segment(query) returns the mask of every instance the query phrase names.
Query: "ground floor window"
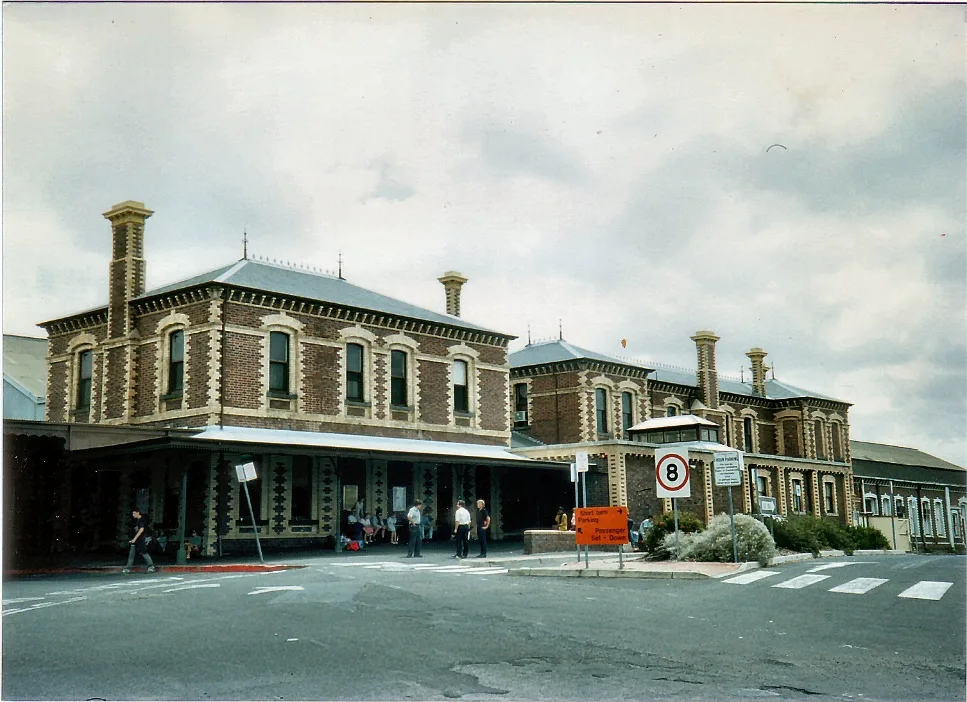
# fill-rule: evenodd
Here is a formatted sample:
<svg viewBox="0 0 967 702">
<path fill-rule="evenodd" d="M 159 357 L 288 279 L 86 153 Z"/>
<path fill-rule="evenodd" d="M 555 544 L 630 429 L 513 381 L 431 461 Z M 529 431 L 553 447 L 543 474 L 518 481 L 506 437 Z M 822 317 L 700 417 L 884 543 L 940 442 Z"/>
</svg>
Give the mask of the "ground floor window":
<svg viewBox="0 0 967 702">
<path fill-rule="evenodd" d="M 830 481 L 823 482 L 824 496 L 825 510 L 827 514 L 833 514 L 836 512 L 835 499 L 835 488 L 834 483 Z"/>
<path fill-rule="evenodd" d="M 921 512 L 924 536 L 933 536 L 933 528 L 931 520 L 930 502 L 925 498 L 921 501 Z"/>
<path fill-rule="evenodd" d="M 935 520 L 937 533 L 939 537 L 946 537 L 946 520 L 942 501 L 938 499 L 934 501 L 934 518 Z"/>
<path fill-rule="evenodd" d="M 919 523 L 917 506 L 915 498 L 911 497 L 907 500 L 908 511 L 911 527 L 911 532 L 914 536 L 918 536 L 920 533 L 920 525 Z"/>
<path fill-rule="evenodd" d="M 871 515 L 877 515 L 878 513 L 876 496 L 872 494 L 867 494 L 864 499 L 864 513 Z"/>
</svg>

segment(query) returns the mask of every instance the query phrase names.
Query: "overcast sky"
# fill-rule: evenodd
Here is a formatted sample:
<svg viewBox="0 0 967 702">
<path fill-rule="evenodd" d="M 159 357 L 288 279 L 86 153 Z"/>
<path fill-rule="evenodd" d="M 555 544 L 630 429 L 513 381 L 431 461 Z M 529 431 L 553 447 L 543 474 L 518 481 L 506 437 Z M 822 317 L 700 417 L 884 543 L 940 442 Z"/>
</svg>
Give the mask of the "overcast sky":
<svg viewBox="0 0 967 702">
<path fill-rule="evenodd" d="M 767 349 L 778 379 L 851 402 L 852 438 L 910 446 L 965 465 L 967 345 L 964 8 L 955 6 L 387 5 L 4 5 L 3 15 L 3 332 L 42 336 L 35 323 L 106 303 L 111 230 L 100 214 L 124 199 L 140 200 L 156 212 L 145 229 L 149 289 L 235 261 L 246 229 L 251 253 L 334 270 L 340 250 L 349 281 L 435 310 L 445 307 L 439 275 L 454 268 L 467 276 L 461 309 L 467 320 L 521 337 L 555 338 L 560 318 L 566 340 L 595 351 L 695 368 L 692 334 L 702 328 L 719 333 L 718 369 L 738 376 L 753 345 Z"/>
</svg>

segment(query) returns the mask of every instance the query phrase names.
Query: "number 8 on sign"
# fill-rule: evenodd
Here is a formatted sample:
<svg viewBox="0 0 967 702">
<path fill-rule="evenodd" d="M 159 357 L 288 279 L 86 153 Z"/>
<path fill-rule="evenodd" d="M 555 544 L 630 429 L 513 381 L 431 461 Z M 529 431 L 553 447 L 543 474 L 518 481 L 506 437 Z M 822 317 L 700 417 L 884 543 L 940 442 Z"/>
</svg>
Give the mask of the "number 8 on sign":
<svg viewBox="0 0 967 702">
<path fill-rule="evenodd" d="M 656 497 L 669 497 L 678 498 L 690 496 L 688 456 L 687 450 L 681 449 L 658 449 L 656 453 L 656 479 L 657 483 L 656 492 Z"/>
</svg>

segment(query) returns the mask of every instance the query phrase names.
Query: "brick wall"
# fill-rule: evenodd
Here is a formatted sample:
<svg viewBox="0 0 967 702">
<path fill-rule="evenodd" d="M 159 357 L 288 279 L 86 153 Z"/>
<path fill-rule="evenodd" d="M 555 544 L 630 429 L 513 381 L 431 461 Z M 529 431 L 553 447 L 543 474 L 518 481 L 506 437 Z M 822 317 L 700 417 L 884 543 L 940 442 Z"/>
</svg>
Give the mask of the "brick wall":
<svg viewBox="0 0 967 702">
<path fill-rule="evenodd" d="M 387 388 L 389 384 L 389 372 L 387 366 L 388 355 L 384 354 L 373 354 L 373 377 L 371 381 L 373 413 L 374 418 L 381 420 L 386 419 Z"/>
<path fill-rule="evenodd" d="M 497 371 L 479 370 L 480 411 L 479 427 L 486 430 L 504 431 L 508 430 L 507 413 L 509 398 L 508 373 Z"/>
<path fill-rule="evenodd" d="M 784 451 L 784 455 L 794 457 L 803 457 L 800 449 L 799 422 L 792 419 L 786 419 L 781 421 L 781 429 L 783 437 Z"/>
<path fill-rule="evenodd" d="M 104 418 L 109 419 L 120 418 L 123 414 L 124 405 L 127 367 L 126 360 L 126 350 L 123 346 L 108 350 L 106 354 L 107 370 L 107 376 L 104 384 L 106 395 L 105 414 Z"/>
<path fill-rule="evenodd" d="M 260 338 L 232 332 L 226 332 L 226 341 L 223 383 L 224 393 L 224 405 L 249 409 L 259 409 L 262 401 L 261 393 L 262 359 L 262 342 Z"/>
<path fill-rule="evenodd" d="M 158 349 L 157 344 L 145 344 L 135 348 L 135 364 L 137 371 L 137 381 L 135 391 L 135 400 L 132 413 L 136 416 L 151 415 L 158 410 L 158 398 L 160 390 L 157 386 L 156 364 L 158 355 Z"/>
<path fill-rule="evenodd" d="M 46 406 L 48 422 L 66 422 L 69 403 L 68 395 L 70 382 L 69 373 L 69 364 L 65 361 L 50 364 L 48 368 L 48 380 Z"/>
<path fill-rule="evenodd" d="M 337 362 L 338 362 L 337 349 L 330 347 L 324 347 L 313 344 L 302 344 L 301 349 L 303 368 L 303 377 L 301 391 L 306 412 L 320 414 L 339 414 L 341 403 L 339 393 L 340 381 Z"/>
<path fill-rule="evenodd" d="M 188 335 L 186 347 L 186 366 L 187 385 L 186 389 L 189 409 L 204 407 L 208 405 L 208 388 L 209 366 L 211 351 L 210 337 L 207 331 Z"/>
<path fill-rule="evenodd" d="M 420 398 L 418 420 L 433 424 L 447 424 L 449 420 L 449 402 L 439 399 L 449 397 L 449 369 L 448 364 L 418 360 L 418 374 L 420 386 L 419 393 Z"/>
</svg>

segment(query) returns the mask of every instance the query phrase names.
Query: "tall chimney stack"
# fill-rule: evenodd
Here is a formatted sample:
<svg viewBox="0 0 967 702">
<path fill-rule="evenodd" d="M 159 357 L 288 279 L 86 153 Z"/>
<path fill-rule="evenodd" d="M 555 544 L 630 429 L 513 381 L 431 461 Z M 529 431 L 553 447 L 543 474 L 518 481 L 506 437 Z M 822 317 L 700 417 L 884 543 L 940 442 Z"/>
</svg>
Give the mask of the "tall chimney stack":
<svg viewBox="0 0 967 702">
<path fill-rule="evenodd" d="M 768 369 L 764 363 L 764 359 L 768 353 L 759 347 L 754 347 L 745 354 L 750 358 L 752 366 L 752 379 L 753 389 L 756 394 L 765 397 L 766 393 L 765 387 L 766 379 L 766 373 Z"/>
<path fill-rule="evenodd" d="M 443 276 L 437 279 L 445 286 L 446 300 L 446 310 L 447 314 L 458 317 L 460 316 L 460 299 L 461 289 L 463 285 L 468 279 L 455 271 L 447 271 Z"/>
<path fill-rule="evenodd" d="M 127 336 L 131 329 L 131 322 L 128 302 L 145 292 L 145 267 L 143 237 L 145 221 L 154 213 L 146 208 L 143 203 L 129 200 L 116 205 L 102 215 L 111 222 L 113 242 L 109 281 L 108 338 L 118 338 Z"/>
<path fill-rule="evenodd" d="M 700 330 L 690 338 L 696 343 L 697 357 L 697 380 L 702 396 L 702 400 L 709 409 L 717 409 L 719 405 L 719 399 L 715 352 L 715 343 L 720 339 L 712 331 Z"/>
</svg>

